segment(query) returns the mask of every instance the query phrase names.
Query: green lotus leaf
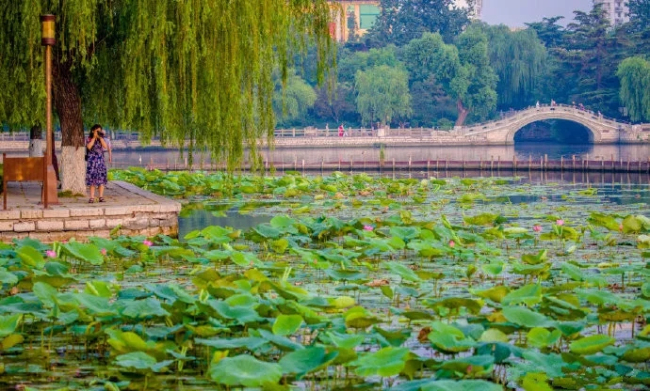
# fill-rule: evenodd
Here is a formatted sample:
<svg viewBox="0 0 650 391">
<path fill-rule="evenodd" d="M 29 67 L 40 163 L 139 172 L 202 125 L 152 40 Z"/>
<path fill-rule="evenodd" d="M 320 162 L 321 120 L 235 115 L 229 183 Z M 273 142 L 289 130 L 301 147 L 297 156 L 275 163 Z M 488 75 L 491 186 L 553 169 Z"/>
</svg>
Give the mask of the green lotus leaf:
<svg viewBox="0 0 650 391">
<path fill-rule="evenodd" d="M 472 217 L 468 216 L 464 216 L 463 219 L 467 224 L 471 225 L 486 226 L 493 225 L 499 216 L 499 215 L 487 213 L 485 213 Z"/>
<path fill-rule="evenodd" d="M 628 362 L 635 363 L 642 363 L 650 361 L 650 347 L 645 347 L 643 348 L 631 349 L 627 351 L 623 354 L 622 359 Z"/>
<path fill-rule="evenodd" d="M 275 335 L 279 335 L 284 336 L 293 334 L 299 329 L 303 322 L 302 316 L 298 315 L 279 315 L 276 319 L 272 327 L 272 330 Z"/>
<path fill-rule="evenodd" d="M 544 348 L 555 344 L 561 338 L 562 334 L 560 330 L 549 331 L 545 328 L 539 327 L 535 327 L 530 330 L 527 335 L 527 341 L 529 345 L 540 348 Z"/>
<path fill-rule="evenodd" d="M 15 315 L 0 316 L 0 338 L 4 338 L 14 333 L 19 324 L 23 317 L 23 314 L 13 314 Z"/>
<path fill-rule="evenodd" d="M 643 225 L 641 221 L 634 216 L 629 215 L 622 221 L 623 231 L 623 232 L 627 234 L 630 233 L 638 233 L 643 229 Z"/>
<path fill-rule="evenodd" d="M 23 342 L 24 341 L 24 337 L 20 334 L 10 334 L 2 339 L 0 346 L 2 350 L 7 350 Z"/>
<path fill-rule="evenodd" d="M 546 374 L 542 373 L 527 373 L 521 380 L 522 388 L 526 391 L 553 391 L 553 389 L 548 383 L 549 378 Z"/>
<path fill-rule="evenodd" d="M 338 355 L 338 351 L 334 351 L 327 353 L 325 348 L 321 347 L 307 347 L 307 348 L 289 353 L 283 356 L 278 362 L 285 374 L 290 373 L 296 374 L 298 379 L 302 378 L 305 374 L 318 370 L 334 360 Z"/>
<path fill-rule="evenodd" d="M 400 276 L 402 279 L 419 283 L 420 279 L 416 273 L 412 270 L 407 267 L 403 264 L 398 262 L 390 261 L 392 262 L 386 262 L 382 263 L 382 266 L 390 271 L 395 274 Z"/>
<path fill-rule="evenodd" d="M 349 364 L 356 367 L 355 372 L 358 376 L 375 376 L 388 377 L 398 375 L 403 369 L 410 353 L 409 348 L 386 347 L 372 353 L 367 353 L 358 358 L 355 362 Z"/>
<path fill-rule="evenodd" d="M 0 268 L 0 284 L 14 285 L 15 284 L 19 281 L 17 276 L 13 273 L 9 272 L 5 269 L 4 268 Z"/>
<path fill-rule="evenodd" d="M 333 332 L 328 332 L 327 336 L 330 340 L 336 347 L 350 349 L 354 349 L 364 341 L 366 337 L 360 334 L 344 334 Z"/>
<path fill-rule="evenodd" d="M 170 316 L 169 312 L 162 308 L 160 301 L 152 297 L 142 300 L 136 300 L 126 301 L 122 310 L 121 309 L 121 314 L 126 317 L 134 319 L 143 319 L 149 317 L 159 317 Z"/>
<path fill-rule="evenodd" d="M 504 390 L 503 386 L 483 380 L 462 380 L 458 381 L 448 380 L 428 380 L 426 383 L 420 386 L 419 390 L 424 391 L 502 391 Z M 409 389 L 400 389 L 404 391 Z"/>
<path fill-rule="evenodd" d="M 210 366 L 210 375 L 213 380 L 219 384 L 230 386 L 261 387 L 267 384 L 277 384 L 282 376 L 282 368 L 279 364 L 263 362 L 249 355 L 240 355 L 235 357 L 227 357 Z"/>
<path fill-rule="evenodd" d="M 507 335 L 498 329 L 492 328 L 484 331 L 478 341 L 481 342 L 499 342 L 508 343 L 509 339 Z"/>
<path fill-rule="evenodd" d="M 533 328 L 536 327 L 545 327 L 550 323 L 547 317 L 537 312 L 535 312 L 525 307 L 517 306 L 507 307 L 503 308 L 502 312 L 505 318 L 510 322 L 521 326 Z"/>
<path fill-rule="evenodd" d="M 572 342 L 569 347 L 571 352 L 578 354 L 584 355 L 597 353 L 602 350 L 606 347 L 614 344 L 616 340 L 612 337 L 606 335 L 598 334 L 596 335 L 588 336 Z"/>
<path fill-rule="evenodd" d="M 93 265 L 102 265 L 104 262 L 104 257 L 101 253 L 99 248 L 95 245 L 91 243 L 86 244 L 78 242 L 70 242 L 63 245 L 62 246 L 63 251 L 72 257 L 89 263 Z"/>
<path fill-rule="evenodd" d="M 523 254 L 522 257 L 522 262 L 526 264 L 532 265 L 536 265 L 541 263 L 547 260 L 547 250 L 541 250 L 536 254 Z"/>
<path fill-rule="evenodd" d="M 20 248 L 16 253 L 22 261 L 22 263 L 33 268 L 38 269 L 42 269 L 45 264 L 43 253 L 31 246 L 27 245 Z"/>
<path fill-rule="evenodd" d="M 541 302 L 542 298 L 542 287 L 538 284 L 529 284 L 518 289 L 510 292 L 502 299 L 501 303 L 506 306 L 520 304 L 525 304 L 531 306 Z"/>
<path fill-rule="evenodd" d="M 503 299 L 510 291 L 508 287 L 500 285 L 482 291 L 474 290 L 471 291 L 473 294 L 480 297 L 489 299 L 500 304 Z"/>
<path fill-rule="evenodd" d="M 492 369 L 494 362 L 494 357 L 490 355 L 475 355 L 473 356 L 459 358 L 451 360 L 446 360 L 442 363 L 441 368 L 450 371 L 462 373 L 471 376 L 480 376 L 492 371 Z"/>
</svg>

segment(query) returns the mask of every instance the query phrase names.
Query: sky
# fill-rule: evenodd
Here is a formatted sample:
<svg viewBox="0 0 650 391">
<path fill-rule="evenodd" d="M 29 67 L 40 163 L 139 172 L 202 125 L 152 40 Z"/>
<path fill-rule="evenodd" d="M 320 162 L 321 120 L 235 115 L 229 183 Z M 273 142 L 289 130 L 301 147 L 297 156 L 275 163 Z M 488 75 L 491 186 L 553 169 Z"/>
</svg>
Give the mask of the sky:
<svg viewBox="0 0 650 391">
<path fill-rule="evenodd" d="M 524 27 L 525 23 L 541 21 L 543 17 L 564 16 L 560 24 L 568 24 L 573 18 L 573 10 L 589 11 L 592 8 L 593 0 L 483 0 L 483 10 L 481 19 L 489 24 L 504 24 L 511 27 Z"/>
</svg>

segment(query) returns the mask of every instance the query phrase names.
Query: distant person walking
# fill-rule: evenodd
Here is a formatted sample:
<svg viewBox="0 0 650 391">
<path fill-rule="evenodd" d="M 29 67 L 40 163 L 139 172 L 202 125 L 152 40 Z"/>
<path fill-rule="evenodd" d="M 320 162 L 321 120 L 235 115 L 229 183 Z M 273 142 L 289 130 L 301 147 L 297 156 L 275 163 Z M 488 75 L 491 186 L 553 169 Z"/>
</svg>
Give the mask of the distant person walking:
<svg viewBox="0 0 650 391">
<path fill-rule="evenodd" d="M 345 132 L 343 124 L 341 124 L 338 128 L 338 135 L 339 137 L 343 137 L 344 136 L 344 132 Z"/>
<path fill-rule="evenodd" d="M 90 194 L 89 203 L 95 203 L 95 186 L 98 190 L 98 202 L 106 202 L 103 197 L 105 185 L 107 184 L 107 170 L 103 152 L 108 150 L 108 146 L 104 138 L 104 133 L 100 124 L 94 124 L 91 129 L 88 137 L 86 141 L 87 154 L 86 185 L 90 187 Z"/>
</svg>

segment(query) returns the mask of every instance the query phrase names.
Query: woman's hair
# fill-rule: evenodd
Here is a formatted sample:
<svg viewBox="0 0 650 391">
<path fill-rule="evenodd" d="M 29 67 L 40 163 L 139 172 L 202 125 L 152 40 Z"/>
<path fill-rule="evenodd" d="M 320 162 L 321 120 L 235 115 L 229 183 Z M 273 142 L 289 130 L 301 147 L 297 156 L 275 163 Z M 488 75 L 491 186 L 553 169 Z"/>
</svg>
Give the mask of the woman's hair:
<svg viewBox="0 0 650 391">
<path fill-rule="evenodd" d="M 92 137 L 95 130 L 100 129 L 102 129 L 102 126 L 98 124 L 94 124 L 91 128 L 89 133 L 89 137 Z"/>
</svg>

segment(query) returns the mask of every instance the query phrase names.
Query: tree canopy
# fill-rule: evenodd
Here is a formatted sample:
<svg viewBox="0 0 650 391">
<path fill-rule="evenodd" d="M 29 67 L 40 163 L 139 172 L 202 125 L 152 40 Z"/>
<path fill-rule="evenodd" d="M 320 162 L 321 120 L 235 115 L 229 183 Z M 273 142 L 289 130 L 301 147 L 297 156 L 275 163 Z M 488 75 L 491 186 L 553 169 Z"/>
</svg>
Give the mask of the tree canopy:
<svg viewBox="0 0 650 391">
<path fill-rule="evenodd" d="M 632 57 L 624 60 L 618 67 L 617 75 L 620 79 L 621 83 L 620 98 L 623 104 L 627 107 L 630 117 L 633 121 L 650 121 L 650 62 L 640 57 Z"/>
<path fill-rule="evenodd" d="M 363 122 L 369 124 L 379 121 L 382 125 L 389 124 L 393 118 L 401 116 L 405 117 L 411 112 L 410 103 L 410 96 L 408 82 L 408 73 L 401 67 L 391 67 L 387 65 L 381 65 L 372 67 L 366 71 L 358 71 L 356 75 L 357 106 Z"/>
<path fill-rule="evenodd" d="M 4 1 L 0 3 L 0 77 L 5 81 L 0 93 L 0 120 L 13 126 L 24 126 L 43 120 L 43 59 L 41 54 L 39 14 L 51 13 L 57 16 L 57 44 L 54 48 L 54 103 L 63 133 L 63 146 L 83 146 L 83 123 L 98 122 L 108 126 L 139 130 L 145 141 L 155 134 L 163 141 L 183 145 L 188 138 L 190 148 L 205 148 L 234 167 L 241 157 L 245 141 L 254 149 L 258 138 L 265 135 L 271 137 L 274 124 L 273 107 L 274 85 L 272 74 L 277 67 L 285 79 L 295 52 L 305 49 L 310 42 L 316 42 L 319 80 L 323 77 L 333 48 L 330 44 L 329 29 L 330 6 L 326 0 L 202 0 L 180 1 L 140 0 L 71 0 L 65 1 L 36 0 L 32 1 Z"/>
<path fill-rule="evenodd" d="M 368 40 L 382 45 L 391 44 L 402 46 L 414 39 L 421 37 L 424 32 L 440 33 L 446 40 L 450 41 L 461 32 L 469 23 L 468 9 L 456 6 L 454 0 L 380 0 L 381 13 L 368 35 Z"/>
</svg>

